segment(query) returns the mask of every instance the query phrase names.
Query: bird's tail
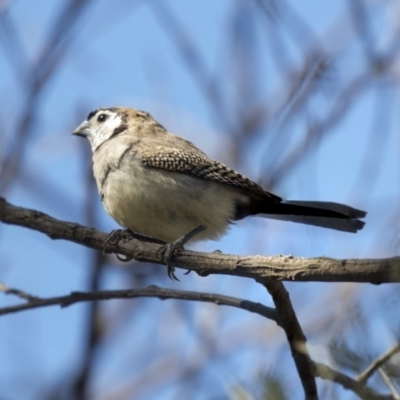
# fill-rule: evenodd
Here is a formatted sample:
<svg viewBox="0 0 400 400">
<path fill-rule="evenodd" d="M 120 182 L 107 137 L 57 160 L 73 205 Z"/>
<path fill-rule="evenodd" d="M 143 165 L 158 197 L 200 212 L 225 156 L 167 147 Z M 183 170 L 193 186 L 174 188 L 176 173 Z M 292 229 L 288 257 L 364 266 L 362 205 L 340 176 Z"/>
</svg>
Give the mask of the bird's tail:
<svg viewBox="0 0 400 400">
<path fill-rule="evenodd" d="M 296 222 L 311 225 L 337 230 L 355 233 L 363 228 L 366 223 L 358 219 L 366 216 L 366 212 L 339 203 L 314 201 L 284 201 L 279 203 L 275 203 L 272 207 L 270 203 L 266 213 L 261 214 L 262 216 L 273 219 Z"/>
</svg>

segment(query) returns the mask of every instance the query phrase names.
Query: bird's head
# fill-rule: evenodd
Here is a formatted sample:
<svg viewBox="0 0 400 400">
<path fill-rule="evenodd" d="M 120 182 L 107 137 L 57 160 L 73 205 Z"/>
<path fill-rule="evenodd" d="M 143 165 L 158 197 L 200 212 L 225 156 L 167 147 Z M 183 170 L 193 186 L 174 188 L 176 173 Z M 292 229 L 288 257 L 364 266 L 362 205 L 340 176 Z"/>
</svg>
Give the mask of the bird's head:
<svg viewBox="0 0 400 400">
<path fill-rule="evenodd" d="M 89 113 L 88 117 L 73 131 L 73 134 L 79 136 L 87 138 L 91 145 L 93 152 L 104 142 L 120 134 L 128 129 L 128 116 L 126 111 L 122 108 L 101 108 Z"/>
<path fill-rule="evenodd" d="M 73 131 L 74 135 L 85 137 L 90 141 L 93 153 L 102 143 L 121 135 L 130 135 L 139 138 L 149 135 L 155 136 L 167 134 L 165 128 L 152 118 L 150 114 L 146 112 L 130 108 L 116 107 L 111 108 L 101 108 L 89 113 L 88 117 Z"/>
</svg>

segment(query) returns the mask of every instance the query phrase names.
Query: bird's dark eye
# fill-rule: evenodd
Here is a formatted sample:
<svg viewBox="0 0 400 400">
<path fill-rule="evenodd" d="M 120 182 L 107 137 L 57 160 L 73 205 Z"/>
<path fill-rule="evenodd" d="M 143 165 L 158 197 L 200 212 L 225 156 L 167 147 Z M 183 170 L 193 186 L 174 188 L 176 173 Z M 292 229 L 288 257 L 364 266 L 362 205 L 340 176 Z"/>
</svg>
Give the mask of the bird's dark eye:
<svg viewBox="0 0 400 400">
<path fill-rule="evenodd" d="M 107 118 L 108 117 L 107 114 L 102 113 L 98 116 L 97 121 L 100 122 L 104 122 Z"/>
</svg>

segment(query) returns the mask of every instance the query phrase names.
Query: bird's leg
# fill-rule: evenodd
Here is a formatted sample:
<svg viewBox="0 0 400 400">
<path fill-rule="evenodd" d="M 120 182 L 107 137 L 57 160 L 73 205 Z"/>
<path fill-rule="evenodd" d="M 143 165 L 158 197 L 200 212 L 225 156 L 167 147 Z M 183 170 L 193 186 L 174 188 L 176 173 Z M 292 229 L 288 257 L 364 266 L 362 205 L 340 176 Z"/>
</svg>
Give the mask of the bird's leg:
<svg viewBox="0 0 400 400">
<path fill-rule="evenodd" d="M 196 235 L 206 229 L 206 226 L 200 225 L 183 236 L 172 242 L 164 245 L 161 251 L 168 269 L 168 277 L 171 279 L 179 280 L 174 273 L 175 269 L 172 264 L 172 261 L 175 251 L 183 248 L 186 243 Z"/>
<path fill-rule="evenodd" d="M 120 240 L 123 240 L 125 242 L 134 239 L 145 241 L 163 245 L 167 244 L 163 241 L 134 232 L 129 229 L 118 229 L 111 231 L 103 246 L 103 254 L 105 254 L 106 246 L 111 243 L 115 245 L 119 243 Z M 117 259 L 122 262 L 126 262 L 130 261 L 134 258 L 127 256 L 123 257 L 117 253 L 116 255 Z"/>
</svg>

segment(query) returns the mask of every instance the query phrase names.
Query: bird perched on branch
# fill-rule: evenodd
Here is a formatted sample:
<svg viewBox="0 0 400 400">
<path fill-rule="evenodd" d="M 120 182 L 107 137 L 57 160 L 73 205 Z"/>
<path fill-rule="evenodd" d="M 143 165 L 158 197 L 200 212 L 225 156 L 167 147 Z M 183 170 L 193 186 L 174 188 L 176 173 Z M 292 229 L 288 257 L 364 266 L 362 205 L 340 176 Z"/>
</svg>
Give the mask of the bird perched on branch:
<svg viewBox="0 0 400 400">
<path fill-rule="evenodd" d="M 106 210 L 121 226 L 139 234 L 149 236 L 166 244 L 165 251 L 170 276 L 174 276 L 170 263 L 175 249 L 182 246 L 187 240 L 217 239 L 225 234 L 231 222 L 255 215 L 270 218 L 295 222 L 354 233 L 363 228 L 364 222 L 358 219 L 365 217 L 366 212 L 339 203 L 316 201 L 287 201 L 267 191 L 245 176 L 210 158 L 189 141 L 170 133 L 147 112 L 128 108 L 101 108 L 90 113 L 85 121 L 74 130 L 73 134 L 88 138 L 93 152 L 93 170 L 101 199 Z"/>
</svg>

